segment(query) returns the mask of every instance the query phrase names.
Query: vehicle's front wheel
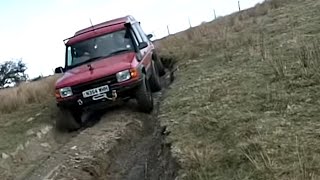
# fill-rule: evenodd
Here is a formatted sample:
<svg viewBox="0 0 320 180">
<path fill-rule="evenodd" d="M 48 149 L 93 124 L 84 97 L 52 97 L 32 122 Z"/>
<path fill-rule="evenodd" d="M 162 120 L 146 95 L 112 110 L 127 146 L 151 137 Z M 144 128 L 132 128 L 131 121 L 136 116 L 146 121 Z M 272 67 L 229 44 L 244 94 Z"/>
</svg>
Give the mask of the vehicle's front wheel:
<svg viewBox="0 0 320 180">
<path fill-rule="evenodd" d="M 145 77 L 144 79 L 139 87 L 137 88 L 136 93 L 136 99 L 140 110 L 143 112 L 149 113 L 152 112 L 153 108 L 153 99 L 149 83 L 147 79 Z"/>
<path fill-rule="evenodd" d="M 82 113 L 80 112 L 73 111 L 60 107 L 58 109 L 56 120 L 56 126 L 58 130 L 65 131 L 73 131 L 77 130 L 81 127 L 82 123 L 81 119 Z"/>
</svg>

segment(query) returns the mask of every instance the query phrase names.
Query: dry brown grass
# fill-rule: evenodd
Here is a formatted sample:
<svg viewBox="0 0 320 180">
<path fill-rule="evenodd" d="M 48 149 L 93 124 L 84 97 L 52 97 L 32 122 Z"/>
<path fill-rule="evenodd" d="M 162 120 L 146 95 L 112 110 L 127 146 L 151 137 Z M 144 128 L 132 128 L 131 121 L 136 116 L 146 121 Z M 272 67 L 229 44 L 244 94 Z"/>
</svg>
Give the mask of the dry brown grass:
<svg viewBox="0 0 320 180">
<path fill-rule="evenodd" d="M 162 104 L 161 122 L 171 132 L 168 139 L 173 145 L 173 153 L 178 159 L 182 167 L 181 176 L 185 179 L 195 180 L 234 179 L 251 179 L 255 180 L 276 179 L 314 180 L 320 178 L 319 163 L 320 141 L 318 137 L 319 132 L 320 92 L 319 70 L 320 48 L 320 2 L 311 0 L 301 0 L 283 1 L 277 0 L 258 5 L 252 9 L 231 15 L 164 39 L 156 44 L 162 49 L 161 53 L 177 56 L 180 67 L 178 72 L 177 79 L 167 97 Z"/>
<path fill-rule="evenodd" d="M 192 59 L 197 57 L 206 56 L 222 49 L 224 49 L 228 52 L 230 46 L 235 45 L 242 45 L 240 44 L 235 44 L 238 42 L 232 42 L 233 37 L 227 37 L 231 35 L 230 32 L 234 32 L 241 33 L 241 31 L 249 26 L 261 24 L 262 17 L 268 14 L 268 12 L 273 10 L 280 11 L 283 6 L 294 1 L 286 0 L 266 0 L 264 3 L 258 4 L 253 8 L 248 9 L 240 12 L 241 13 L 235 13 L 208 23 L 202 24 L 199 26 L 195 27 L 174 35 L 171 35 L 160 40 L 155 43 L 159 50 L 161 55 L 164 56 L 174 57 L 178 61 L 188 59 Z M 250 35 L 244 35 L 243 39 L 251 35 Z M 227 55 L 226 58 L 229 59 L 233 59 Z M 235 37 L 239 42 L 239 38 Z M 294 0 L 295 2 L 299 0 Z"/>
<path fill-rule="evenodd" d="M 26 83 L 23 83 L 17 87 L 5 89 L 0 90 L 0 100 L 1 98 L 0 111 L 2 113 L 11 113 L 24 108 L 24 107 L 29 105 L 32 104 L 39 104 L 46 103 L 49 101 L 53 101 L 54 95 L 54 84 L 58 77 L 56 76 L 51 76 L 44 79 L 38 81 Z"/>
</svg>

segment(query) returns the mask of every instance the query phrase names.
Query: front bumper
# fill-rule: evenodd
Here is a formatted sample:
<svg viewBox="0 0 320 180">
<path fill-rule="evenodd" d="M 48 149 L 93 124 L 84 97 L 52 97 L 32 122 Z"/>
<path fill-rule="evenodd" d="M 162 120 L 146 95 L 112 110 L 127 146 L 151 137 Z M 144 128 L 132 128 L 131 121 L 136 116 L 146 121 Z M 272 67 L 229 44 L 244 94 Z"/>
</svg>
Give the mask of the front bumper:
<svg viewBox="0 0 320 180">
<path fill-rule="evenodd" d="M 68 98 L 62 99 L 57 100 L 57 106 L 60 107 L 68 109 L 78 109 L 91 110 L 95 110 L 102 109 L 114 104 L 115 103 L 120 100 L 127 99 L 134 97 L 135 89 L 141 84 L 142 80 L 143 79 L 138 79 L 136 80 L 132 80 L 128 82 L 125 82 L 121 84 L 113 84 L 109 85 L 109 90 L 104 97 L 98 99 L 94 99 L 93 97 L 84 98 L 81 94 L 76 94 L 73 96 Z"/>
</svg>

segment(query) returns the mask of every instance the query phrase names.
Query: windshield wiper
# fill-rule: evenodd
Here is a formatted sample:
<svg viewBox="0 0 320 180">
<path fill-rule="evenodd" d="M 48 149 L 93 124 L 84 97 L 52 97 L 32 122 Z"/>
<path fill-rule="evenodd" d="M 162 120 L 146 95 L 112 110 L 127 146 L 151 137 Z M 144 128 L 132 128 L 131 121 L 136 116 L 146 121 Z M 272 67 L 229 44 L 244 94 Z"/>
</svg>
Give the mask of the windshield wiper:
<svg viewBox="0 0 320 180">
<path fill-rule="evenodd" d="M 99 56 L 91 58 L 84 62 L 85 63 L 92 62 L 92 61 L 106 57 L 108 56 Z"/>
<path fill-rule="evenodd" d="M 128 48 L 124 49 L 120 49 L 113 52 L 108 55 L 109 56 L 115 55 L 123 52 L 131 51 L 131 49 L 126 49 Z"/>
<path fill-rule="evenodd" d="M 105 56 L 99 56 L 91 58 L 83 62 L 69 66 L 68 65 L 68 69 L 74 68 L 75 67 L 80 66 L 84 64 L 89 63 L 98 59 L 105 58 L 103 57 L 108 57 L 109 55 Z"/>
<path fill-rule="evenodd" d="M 119 54 L 119 53 L 131 51 L 133 49 L 129 49 L 125 48 L 127 49 L 120 49 L 108 54 L 108 55 L 94 57 L 87 60 L 83 62 L 69 66 L 68 67 L 67 69 L 71 69 L 75 67 L 80 66 L 84 64 L 89 63 L 98 59 L 109 57 L 113 55 Z"/>
</svg>

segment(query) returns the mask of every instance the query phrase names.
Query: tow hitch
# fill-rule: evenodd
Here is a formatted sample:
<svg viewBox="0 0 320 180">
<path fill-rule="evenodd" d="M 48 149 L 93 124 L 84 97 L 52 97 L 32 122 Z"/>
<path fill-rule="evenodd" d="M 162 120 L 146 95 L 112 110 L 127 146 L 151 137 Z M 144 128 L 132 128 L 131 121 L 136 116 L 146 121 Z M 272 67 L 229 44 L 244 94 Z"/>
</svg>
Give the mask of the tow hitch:
<svg viewBox="0 0 320 180">
<path fill-rule="evenodd" d="M 107 97 L 109 96 L 105 93 L 96 95 L 97 96 L 92 97 L 93 100 L 98 100 L 105 99 L 113 101 L 115 101 L 117 97 L 117 93 L 116 90 L 112 90 L 112 97 Z"/>
</svg>

